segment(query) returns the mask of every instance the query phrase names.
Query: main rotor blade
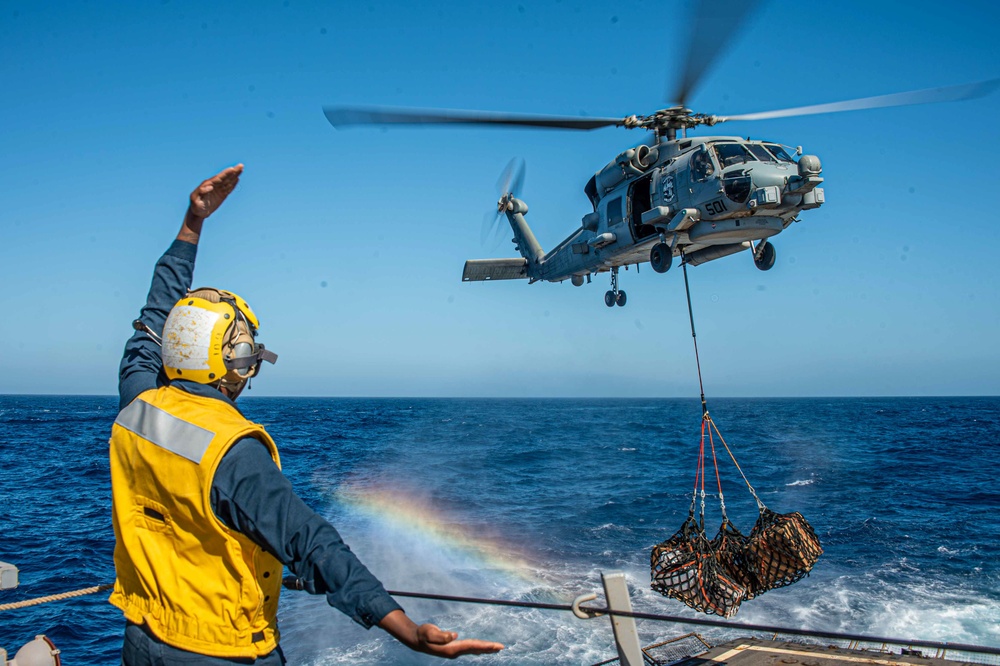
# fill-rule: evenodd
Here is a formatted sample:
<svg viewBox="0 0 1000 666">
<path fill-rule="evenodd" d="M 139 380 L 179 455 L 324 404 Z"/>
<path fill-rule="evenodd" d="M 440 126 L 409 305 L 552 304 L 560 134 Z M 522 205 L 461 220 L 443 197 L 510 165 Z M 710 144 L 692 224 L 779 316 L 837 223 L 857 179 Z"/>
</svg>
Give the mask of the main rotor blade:
<svg viewBox="0 0 1000 666">
<path fill-rule="evenodd" d="M 719 117 L 719 121 L 758 120 L 839 112 L 886 107 L 892 107 L 966 100 L 982 97 L 996 90 L 1000 83 L 1000 78 L 980 82 L 891 94 L 838 102 L 747 114 Z"/>
<path fill-rule="evenodd" d="M 701 0 L 695 10 L 694 25 L 688 32 L 690 39 L 679 85 L 667 101 L 683 107 L 702 77 L 715 60 L 723 53 L 741 31 L 740 25 L 758 3 L 757 0 Z"/>
<path fill-rule="evenodd" d="M 418 125 L 462 124 L 467 125 L 502 125 L 584 130 L 589 130 L 624 124 L 624 118 L 601 118 L 528 115 L 473 111 L 405 109 L 380 107 L 342 107 L 326 106 L 323 110 L 330 123 L 336 128 L 354 125 L 390 125 L 395 124 Z"/>
</svg>

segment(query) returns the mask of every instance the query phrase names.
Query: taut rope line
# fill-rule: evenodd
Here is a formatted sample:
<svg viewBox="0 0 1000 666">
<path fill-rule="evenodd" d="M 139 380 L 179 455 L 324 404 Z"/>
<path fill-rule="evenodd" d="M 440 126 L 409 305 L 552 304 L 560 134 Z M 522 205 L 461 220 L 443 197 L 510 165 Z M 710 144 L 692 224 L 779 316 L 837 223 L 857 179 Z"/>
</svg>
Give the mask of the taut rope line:
<svg viewBox="0 0 1000 666">
<path fill-rule="evenodd" d="M 707 418 L 708 412 L 703 385 L 702 376 L 698 351 L 694 320 L 686 267 L 687 265 L 686 261 L 682 261 L 683 274 L 688 308 L 696 361 L 703 414 Z"/>
<path fill-rule="evenodd" d="M 108 590 L 113 588 L 113 584 L 103 584 L 70 592 L 62 593 L 28 600 L 0 605 L 0 611 L 12 610 L 37 605 L 44 603 L 82 596 Z"/>
</svg>

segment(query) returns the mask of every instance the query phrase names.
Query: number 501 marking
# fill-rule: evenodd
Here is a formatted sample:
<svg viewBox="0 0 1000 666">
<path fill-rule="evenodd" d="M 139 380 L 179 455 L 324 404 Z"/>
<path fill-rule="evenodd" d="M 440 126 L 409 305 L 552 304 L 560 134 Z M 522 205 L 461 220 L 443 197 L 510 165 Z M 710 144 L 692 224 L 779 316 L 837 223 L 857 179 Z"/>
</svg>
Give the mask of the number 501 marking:
<svg viewBox="0 0 1000 666">
<path fill-rule="evenodd" d="M 727 211 L 727 208 L 722 200 L 715 200 L 717 201 L 710 202 L 706 204 L 706 212 L 710 215 L 714 215 L 721 214 Z"/>
</svg>

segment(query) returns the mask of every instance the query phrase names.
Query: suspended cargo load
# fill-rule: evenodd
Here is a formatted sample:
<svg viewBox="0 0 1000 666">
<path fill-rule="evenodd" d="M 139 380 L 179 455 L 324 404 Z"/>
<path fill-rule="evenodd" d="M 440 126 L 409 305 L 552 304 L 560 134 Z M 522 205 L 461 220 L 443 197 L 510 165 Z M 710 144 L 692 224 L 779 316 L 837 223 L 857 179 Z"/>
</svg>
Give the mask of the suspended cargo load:
<svg viewBox="0 0 1000 666">
<path fill-rule="evenodd" d="M 738 584 L 745 589 L 745 599 L 752 599 L 755 595 L 755 588 L 753 584 L 752 576 L 748 573 L 750 569 L 747 565 L 747 538 L 736 528 L 725 517 L 718 533 L 710 544 L 714 558 L 718 561 L 721 568 Z"/>
<path fill-rule="evenodd" d="M 768 509 L 757 495 L 729 447 L 709 414 L 702 379 L 686 264 L 691 262 L 687 259 L 682 265 L 702 406 L 702 421 L 694 487 L 688 517 L 679 530 L 670 538 L 654 547 L 651 553 L 651 588 L 666 596 L 677 599 L 698 611 L 728 617 L 736 614 L 741 603 L 766 591 L 791 584 L 808 574 L 823 551 L 814 530 L 800 513 L 779 514 Z M 745 536 L 728 520 L 715 448 L 713 432 L 717 435 L 758 506 L 759 516 L 749 535 Z M 709 444 L 718 491 L 722 522 L 716 537 L 709 542 L 704 530 L 705 516 L 706 438 Z M 700 496 L 700 519 L 695 520 L 696 502 Z"/>
<path fill-rule="evenodd" d="M 747 541 L 745 555 L 745 569 L 751 572 L 751 590 L 753 595 L 794 583 L 806 576 L 823 552 L 819 540 L 812 527 L 800 513 L 778 514 L 762 506 L 757 521 Z"/>
<path fill-rule="evenodd" d="M 666 596 L 677 599 L 700 612 L 728 617 L 734 615 L 747 594 L 747 588 L 735 580 L 726 569 L 717 556 L 712 543 L 708 541 L 692 515 L 672 537 L 654 548 L 651 556 L 652 588 Z"/>
<path fill-rule="evenodd" d="M 665 596 L 679 600 L 697 611 L 727 617 L 735 615 L 743 601 L 773 589 L 791 584 L 806 576 L 823 552 L 814 530 L 801 513 L 779 514 L 767 508 L 756 494 L 706 410 L 703 415 L 701 439 L 694 491 L 688 517 L 675 534 L 653 548 L 651 555 L 651 587 Z M 725 447 L 758 506 L 759 516 L 749 536 L 745 536 L 728 520 L 714 445 L 713 429 Z M 718 486 L 722 523 L 716 536 L 710 542 L 704 530 L 706 436 L 709 442 Z M 696 500 L 701 497 L 700 519 L 695 518 Z"/>
</svg>

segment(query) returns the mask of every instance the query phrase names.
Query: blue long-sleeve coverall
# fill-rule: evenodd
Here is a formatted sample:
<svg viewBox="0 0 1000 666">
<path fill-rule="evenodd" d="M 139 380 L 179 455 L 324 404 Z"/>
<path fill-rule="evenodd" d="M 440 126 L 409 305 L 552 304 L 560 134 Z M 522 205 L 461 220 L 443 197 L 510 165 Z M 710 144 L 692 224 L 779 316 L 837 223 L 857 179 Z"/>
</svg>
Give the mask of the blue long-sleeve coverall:
<svg viewBox="0 0 1000 666">
<path fill-rule="evenodd" d="M 302 580 L 308 592 L 326 595 L 329 604 L 369 629 L 391 611 L 402 609 L 350 550 L 333 526 L 313 511 L 297 496 L 260 441 L 246 437 L 235 444 L 220 463 L 211 487 L 211 505 L 217 517 L 229 527 L 240 532 L 272 554 Z M 236 404 L 213 387 L 182 380 L 169 381 L 163 372 L 159 346 L 146 332 L 138 331 L 127 341 L 119 375 L 120 410 L 145 390 L 171 384 L 191 393 Z M 197 245 L 176 240 L 158 261 L 140 320 L 159 336 L 171 307 L 191 288 Z M 196 655 L 165 644 L 143 627 L 127 622 L 122 663 L 132 666 L 151 664 L 192 664 L 219 665 L 251 662 Z M 252 663 L 262 666 L 285 664 L 280 648 Z"/>
</svg>

